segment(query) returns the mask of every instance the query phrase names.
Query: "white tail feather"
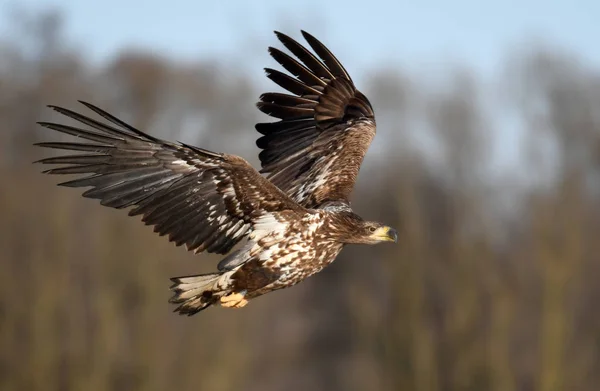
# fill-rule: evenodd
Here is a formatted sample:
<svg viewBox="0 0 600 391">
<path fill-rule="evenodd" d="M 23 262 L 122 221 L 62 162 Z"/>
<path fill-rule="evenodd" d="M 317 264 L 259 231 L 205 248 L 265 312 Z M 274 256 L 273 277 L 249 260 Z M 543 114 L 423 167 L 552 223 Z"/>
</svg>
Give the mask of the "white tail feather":
<svg viewBox="0 0 600 391">
<path fill-rule="evenodd" d="M 230 292 L 230 276 L 233 272 L 221 272 L 191 276 L 176 277 L 171 279 L 174 283 L 170 289 L 175 292 L 173 297 L 168 301 L 180 305 L 174 310 L 180 314 L 191 316 L 219 301 L 220 298 Z"/>
</svg>

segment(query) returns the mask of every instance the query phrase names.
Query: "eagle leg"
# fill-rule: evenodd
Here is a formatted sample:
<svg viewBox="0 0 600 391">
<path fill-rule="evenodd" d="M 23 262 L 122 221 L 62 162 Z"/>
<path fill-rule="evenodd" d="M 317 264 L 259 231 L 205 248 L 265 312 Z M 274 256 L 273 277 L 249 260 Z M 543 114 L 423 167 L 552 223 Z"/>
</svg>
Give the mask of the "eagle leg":
<svg viewBox="0 0 600 391">
<path fill-rule="evenodd" d="M 247 291 L 241 291 L 243 292 L 229 294 L 220 298 L 220 304 L 224 307 L 241 308 L 247 305 L 248 301 L 244 298 Z"/>
</svg>

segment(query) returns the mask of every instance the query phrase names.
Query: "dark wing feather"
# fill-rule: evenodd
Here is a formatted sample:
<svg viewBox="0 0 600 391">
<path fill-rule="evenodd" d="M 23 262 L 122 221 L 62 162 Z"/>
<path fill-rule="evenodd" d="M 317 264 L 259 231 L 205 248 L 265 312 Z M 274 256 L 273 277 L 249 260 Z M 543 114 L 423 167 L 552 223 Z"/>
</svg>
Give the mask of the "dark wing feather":
<svg viewBox="0 0 600 391">
<path fill-rule="evenodd" d="M 55 123 L 41 122 L 44 127 L 80 138 L 83 142 L 44 142 L 36 145 L 53 149 L 84 152 L 80 154 L 64 155 L 43 159 L 38 163 L 67 165 L 45 171 L 50 174 L 85 174 L 89 175 L 59 184 L 68 187 L 92 187 L 83 193 L 83 197 L 99 199 L 102 205 L 120 209 L 133 206 L 128 215 L 143 215 L 142 220 L 161 235 L 167 235 L 177 246 L 185 244 L 188 249 L 200 252 L 226 253 L 246 235 L 252 231 L 255 223 L 268 214 L 275 218 L 292 217 L 303 209 L 262 176 L 240 157 L 212 152 L 181 143 L 177 144 L 157 139 L 134 128 L 95 106 L 81 102 L 111 123 L 103 123 L 67 109 L 51 106 L 56 111 L 93 128 L 89 130 Z"/>
<path fill-rule="evenodd" d="M 272 69 L 266 69 L 267 75 L 274 82 L 294 95 L 279 93 L 264 93 L 257 107 L 263 112 L 281 121 L 257 124 L 256 128 L 263 136 L 257 140 L 257 146 L 263 150 L 259 155 L 263 173 L 268 173 L 268 178 L 297 202 L 308 208 L 316 208 L 329 201 L 348 203 L 361 163 L 375 134 L 375 121 L 373 109 L 367 98 L 355 88 L 350 76 L 341 63 L 320 41 L 303 31 L 303 35 L 316 55 L 286 35 L 276 32 L 278 38 L 297 60 L 275 48 L 269 48 L 270 55 L 294 77 Z"/>
</svg>

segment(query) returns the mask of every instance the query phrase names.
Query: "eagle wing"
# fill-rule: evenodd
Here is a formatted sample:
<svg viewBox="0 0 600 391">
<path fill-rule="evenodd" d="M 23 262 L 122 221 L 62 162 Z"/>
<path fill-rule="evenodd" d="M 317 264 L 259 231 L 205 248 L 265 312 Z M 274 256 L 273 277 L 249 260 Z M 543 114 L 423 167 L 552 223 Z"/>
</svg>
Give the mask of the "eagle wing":
<svg viewBox="0 0 600 391">
<path fill-rule="evenodd" d="M 213 152 L 181 143 L 175 144 L 155 138 L 140 131 L 93 105 L 81 101 L 86 106 L 111 123 L 100 122 L 67 109 L 51 106 L 56 111 L 91 127 L 94 131 L 55 123 L 39 122 L 42 126 L 83 139 L 83 142 L 44 142 L 35 145 L 55 149 L 80 152 L 84 154 L 72 154 L 47 158 L 38 162 L 45 164 L 61 164 L 67 166 L 43 171 L 50 174 L 90 174 L 84 177 L 59 184 L 68 187 L 91 187 L 82 196 L 101 200 L 102 205 L 118 209 L 134 206 L 129 212 L 130 216 L 141 215 L 146 225 L 153 225 L 155 232 L 166 236 L 178 246 L 185 244 L 188 250 L 193 250 L 197 253 L 204 251 L 222 254 L 226 253 L 245 236 L 253 231 L 267 217 L 271 220 L 295 219 L 302 214 L 302 208 L 262 176 L 241 157 Z"/>
<path fill-rule="evenodd" d="M 319 58 L 293 39 L 276 31 L 277 37 L 298 60 L 273 47 L 268 48 L 271 56 L 295 77 L 269 68 L 264 69 L 271 80 L 294 95 L 279 93 L 264 93 L 257 105 L 262 112 L 281 120 L 277 122 L 256 124 L 256 130 L 264 135 L 257 140 L 257 146 L 262 149 L 259 155 L 262 166 L 261 173 L 267 173 L 270 180 L 298 203 L 308 208 L 317 208 L 329 201 L 349 203 L 349 199 L 363 159 L 376 131 L 374 112 L 368 99 L 355 88 L 350 76 L 333 54 L 320 41 L 302 30 L 304 37 Z"/>
</svg>

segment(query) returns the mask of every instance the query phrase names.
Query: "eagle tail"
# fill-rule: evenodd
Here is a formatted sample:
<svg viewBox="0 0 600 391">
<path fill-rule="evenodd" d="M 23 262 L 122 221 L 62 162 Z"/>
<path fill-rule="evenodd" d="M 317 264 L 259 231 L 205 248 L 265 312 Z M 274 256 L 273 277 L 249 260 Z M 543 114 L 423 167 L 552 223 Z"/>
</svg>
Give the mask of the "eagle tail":
<svg viewBox="0 0 600 391">
<path fill-rule="evenodd" d="M 221 297 L 229 293 L 228 283 L 231 272 L 218 272 L 205 274 L 170 278 L 173 284 L 170 288 L 174 293 L 173 297 L 168 302 L 180 305 L 174 310 L 181 315 L 186 315 L 191 316 L 201 311 L 218 302 Z"/>
</svg>

